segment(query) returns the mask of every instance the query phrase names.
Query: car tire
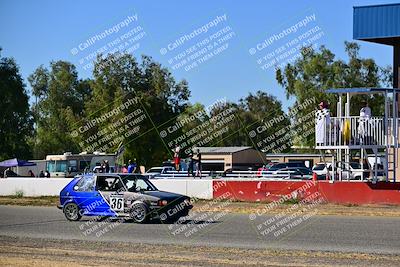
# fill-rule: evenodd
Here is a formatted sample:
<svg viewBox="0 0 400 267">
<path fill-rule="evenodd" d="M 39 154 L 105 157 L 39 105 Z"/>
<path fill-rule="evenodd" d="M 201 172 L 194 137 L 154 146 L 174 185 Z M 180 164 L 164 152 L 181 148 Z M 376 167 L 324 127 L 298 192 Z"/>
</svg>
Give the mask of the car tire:
<svg viewBox="0 0 400 267">
<path fill-rule="evenodd" d="M 145 223 L 148 221 L 149 217 L 147 205 L 143 203 L 134 203 L 130 211 L 130 218 L 136 223 Z"/>
<path fill-rule="evenodd" d="M 67 219 L 67 220 L 72 221 L 78 221 L 80 220 L 82 216 L 81 216 L 79 207 L 74 203 L 69 203 L 64 206 L 63 211 L 64 214 Z"/>
</svg>

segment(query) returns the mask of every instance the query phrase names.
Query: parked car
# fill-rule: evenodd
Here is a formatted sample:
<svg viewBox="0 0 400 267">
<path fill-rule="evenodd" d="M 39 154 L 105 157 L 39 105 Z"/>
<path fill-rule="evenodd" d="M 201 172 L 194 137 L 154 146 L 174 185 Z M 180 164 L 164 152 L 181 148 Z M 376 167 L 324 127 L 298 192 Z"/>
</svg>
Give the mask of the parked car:
<svg viewBox="0 0 400 267">
<path fill-rule="evenodd" d="M 188 164 L 190 160 L 191 159 L 180 159 L 180 171 L 187 171 L 188 169 Z M 172 167 L 175 171 L 175 162 L 174 164 L 173 160 L 168 160 L 170 161 L 165 161 L 162 163 L 162 167 Z"/>
<path fill-rule="evenodd" d="M 230 168 L 226 169 L 222 174 L 219 175 L 222 177 L 235 177 L 235 174 L 238 175 L 238 173 L 242 173 L 239 175 L 244 176 L 246 176 L 246 171 L 247 172 L 252 170 L 249 170 L 249 167 L 244 168 L 241 166 L 242 167 L 238 167 Z M 217 171 L 210 171 L 210 175 L 211 177 L 213 173 L 214 176 L 218 176 Z M 251 176 L 253 174 L 247 174 L 247 175 Z"/>
<path fill-rule="evenodd" d="M 138 223 L 144 223 L 151 219 L 159 219 L 165 222 L 173 222 L 178 220 L 182 217 L 187 216 L 191 208 L 193 207 L 189 197 L 183 195 L 161 191 L 158 190 L 145 176 L 136 174 L 90 174 L 82 175 L 71 181 L 68 185 L 64 187 L 60 193 L 60 204 L 58 208 L 62 209 L 67 220 L 74 221 L 80 220 L 83 215 L 88 216 L 100 216 L 123 217 L 130 219 Z"/>
<path fill-rule="evenodd" d="M 352 162 L 348 164 L 349 168 L 347 168 L 345 163 L 341 162 L 338 162 L 335 169 L 336 175 L 337 178 L 338 176 L 337 169 L 340 165 L 341 166 L 342 172 L 342 179 L 349 180 L 361 180 L 361 177 L 363 177 L 364 169 L 363 170 L 361 164 L 357 162 Z M 318 178 L 323 180 L 327 178 L 326 177 L 328 170 L 330 175 L 332 178 L 333 172 L 332 167 L 332 163 L 319 163 L 315 165 L 314 166 L 312 170 L 312 171 L 316 173 L 318 177 Z"/>
<path fill-rule="evenodd" d="M 146 175 L 150 178 L 156 177 L 161 175 L 159 174 L 166 174 L 167 172 L 171 172 L 176 171 L 175 168 L 176 167 L 168 166 L 165 166 L 161 167 L 153 167 L 148 170 L 145 174 Z"/>
<path fill-rule="evenodd" d="M 288 167 L 290 168 L 285 168 L 272 172 L 272 175 L 277 177 L 281 177 L 287 179 L 302 179 L 311 180 L 312 178 L 313 172 L 311 169 L 304 167 Z"/>
<path fill-rule="evenodd" d="M 285 163 L 276 163 L 271 166 L 267 167 L 267 171 L 276 171 L 281 169 L 288 168 L 299 167 L 306 168 L 304 162 L 287 162 Z"/>
<path fill-rule="evenodd" d="M 276 171 L 287 168 L 306 168 L 304 162 L 289 162 L 285 163 L 270 163 L 264 167 L 259 169 L 257 172 L 257 176 L 259 177 L 267 175 L 267 176 L 272 174 Z"/>
<path fill-rule="evenodd" d="M 366 169 L 367 172 L 364 172 L 364 170 L 362 166 L 363 165 L 358 162 L 350 162 L 349 167 L 351 174 L 350 179 L 359 180 L 363 179 L 362 178 L 362 177 L 367 178 L 367 174 L 369 174 L 369 169 Z"/>
</svg>

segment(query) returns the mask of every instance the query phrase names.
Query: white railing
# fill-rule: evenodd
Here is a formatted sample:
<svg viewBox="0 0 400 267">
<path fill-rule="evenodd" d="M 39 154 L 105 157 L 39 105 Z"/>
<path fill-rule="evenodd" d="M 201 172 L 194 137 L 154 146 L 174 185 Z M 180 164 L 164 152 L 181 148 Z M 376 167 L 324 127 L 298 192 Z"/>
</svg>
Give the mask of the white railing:
<svg viewBox="0 0 400 267">
<path fill-rule="evenodd" d="M 384 117 L 363 118 L 354 116 L 343 118 L 331 117 L 330 124 L 326 124 L 323 143 L 317 144 L 317 147 L 322 146 L 358 146 L 356 145 L 365 146 L 386 146 L 385 127 Z M 387 130 L 390 131 L 390 124 Z M 389 119 L 389 124 L 392 122 Z"/>
<path fill-rule="evenodd" d="M 271 171 L 261 171 L 255 170 L 253 171 L 233 171 L 226 173 L 222 171 L 203 171 L 201 176 L 203 179 L 222 178 L 257 179 L 287 180 L 312 180 L 312 175 L 305 175 L 298 174 L 294 171 L 285 171 L 281 172 Z M 154 179 L 179 179 L 183 178 L 187 179 L 190 178 L 197 179 L 200 177 L 196 176 L 188 175 L 187 171 L 169 171 L 163 174 L 158 174 L 152 177 Z"/>
</svg>

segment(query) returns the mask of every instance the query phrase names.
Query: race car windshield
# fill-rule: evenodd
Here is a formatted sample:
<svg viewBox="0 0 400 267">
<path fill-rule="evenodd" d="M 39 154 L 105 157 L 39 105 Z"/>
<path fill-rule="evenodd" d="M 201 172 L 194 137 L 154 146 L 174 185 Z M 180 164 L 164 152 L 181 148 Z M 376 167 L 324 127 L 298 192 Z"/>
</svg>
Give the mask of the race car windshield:
<svg viewBox="0 0 400 267">
<path fill-rule="evenodd" d="M 130 192 L 147 191 L 156 191 L 157 189 L 151 182 L 146 179 L 136 176 L 125 176 L 124 178 L 123 176 L 123 181 L 126 187 Z"/>
</svg>

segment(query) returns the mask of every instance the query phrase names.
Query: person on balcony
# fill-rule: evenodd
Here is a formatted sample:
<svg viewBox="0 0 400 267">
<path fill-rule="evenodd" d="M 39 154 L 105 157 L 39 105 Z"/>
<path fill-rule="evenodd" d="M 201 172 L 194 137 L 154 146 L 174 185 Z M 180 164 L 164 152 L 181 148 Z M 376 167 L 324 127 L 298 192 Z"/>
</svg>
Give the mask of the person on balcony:
<svg viewBox="0 0 400 267">
<path fill-rule="evenodd" d="M 324 101 L 323 101 L 319 103 L 319 109 L 316 113 L 315 133 L 316 141 L 317 145 L 322 145 L 326 144 L 326 137 L 327 133 L 326 130 L 330 125 L 331 124 L 330 111 L 328 108 L 328 104 Z"/>
<path fill-rule="evenodd" d="M 370 107 L 368 106 L 368 102 L 364 101 L 362 102 L 363 106 L 360 111 L 360 118 L 366 119 L 370 119 L 372 115 Z"/>
<path fill-rule="evenodd" d="M 361 144 L 365 144 L 368 143 L 368 132 L 367 134 L 368 123 L 371 118 L 372 115 L 371 110 L 366 101 L 365 101 L 361 103 L 363 106 L 360 111 L 358 129 L 358 133 L 360 137 L 360 142 Z"/>
</svg>

